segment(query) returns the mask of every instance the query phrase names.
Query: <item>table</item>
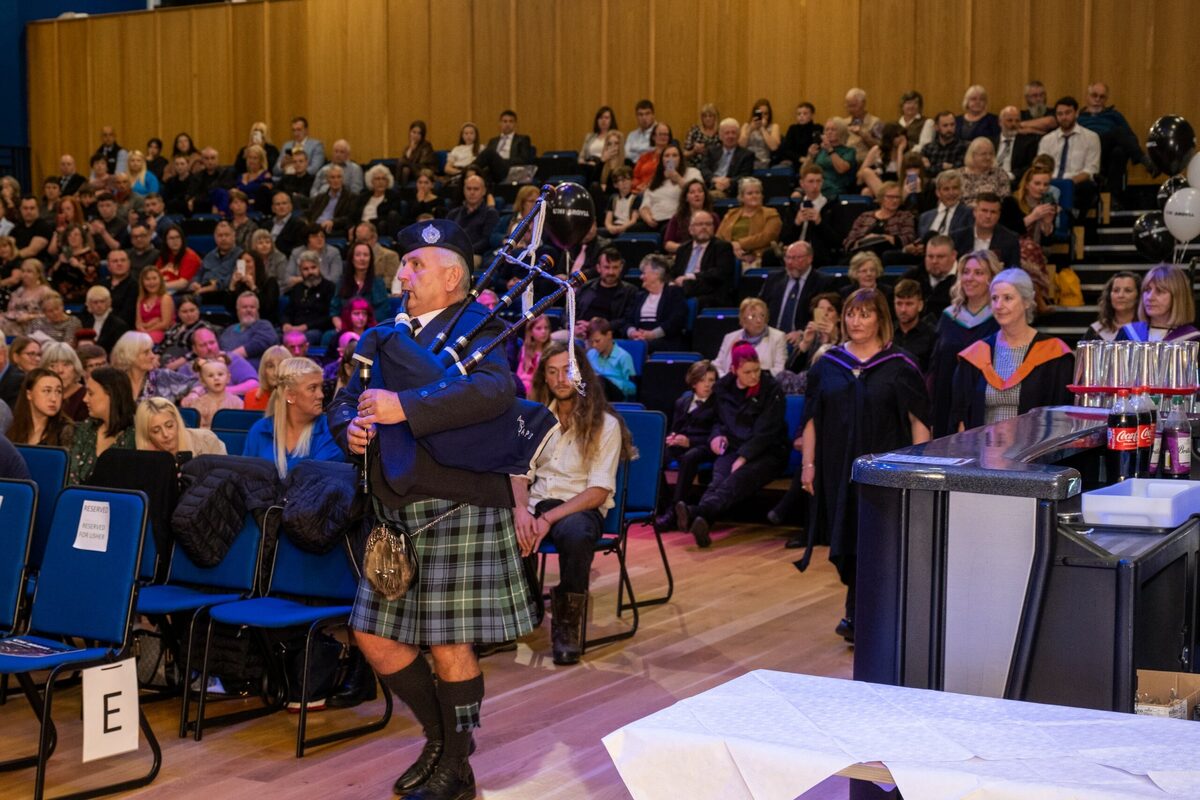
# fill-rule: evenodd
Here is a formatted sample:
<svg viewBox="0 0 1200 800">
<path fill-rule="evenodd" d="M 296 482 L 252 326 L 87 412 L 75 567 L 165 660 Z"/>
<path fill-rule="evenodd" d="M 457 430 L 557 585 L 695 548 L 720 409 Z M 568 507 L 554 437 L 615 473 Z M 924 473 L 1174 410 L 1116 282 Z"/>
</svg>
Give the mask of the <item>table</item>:
<svg viewBox="0 0 1200 800">
<path fill-rule="evenodd" d="M 834 774 L 894 782 L 907 799 L 1030 800 L 1200 797 L 1200 723 L 761 670 L 749 673 L 620 728 L 602 740 L 634 800 L 661 798 L 791 800 Z"/>
</svg>

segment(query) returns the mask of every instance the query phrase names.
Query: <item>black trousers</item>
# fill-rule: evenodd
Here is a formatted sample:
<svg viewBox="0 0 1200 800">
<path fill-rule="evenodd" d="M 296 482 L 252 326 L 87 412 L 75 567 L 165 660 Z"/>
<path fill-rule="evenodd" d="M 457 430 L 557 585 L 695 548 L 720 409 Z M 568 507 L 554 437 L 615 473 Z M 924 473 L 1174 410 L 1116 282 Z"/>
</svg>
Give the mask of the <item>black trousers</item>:
<svg viewBox="0 0 1200 800">
<path fill-rule="evenodd" d="M 781 473 L 786 461 L 782 458 L 769 456 L 748 461 L 734 473 L 731 469 L 737 457 L 736 451 L 731 449 L 716 458 L 712 482 L 701 499 L 697 513 L 711 522 L 737 503 L 751 496 Z"/>
<path fill-rule="evenodd" d="M 675 503 L 686 500 L 688 492 L 701 466 L 714 457 L 707 443 L 686 448 L 679 446 L 668 447 L 666 459 L 669 463 L 672 459 L 678 462 L 678 470 L 670 507 L 673 508 Z"/>
</svg>

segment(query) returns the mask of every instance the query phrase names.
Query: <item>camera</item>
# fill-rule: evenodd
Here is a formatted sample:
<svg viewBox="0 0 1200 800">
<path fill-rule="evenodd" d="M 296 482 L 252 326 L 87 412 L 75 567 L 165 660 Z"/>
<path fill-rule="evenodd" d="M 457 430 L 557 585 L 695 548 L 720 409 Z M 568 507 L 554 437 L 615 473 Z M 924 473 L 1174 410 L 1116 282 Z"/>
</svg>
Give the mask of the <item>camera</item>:
<svg viewBox="0 0 1200 800">
<path fill-rule="evenodd" d="M 761 120 L 765 118 L 765 113 L 761 111 L 757 111 L 753 113 L 753 118 L 756 119 Z"/>
</svg>

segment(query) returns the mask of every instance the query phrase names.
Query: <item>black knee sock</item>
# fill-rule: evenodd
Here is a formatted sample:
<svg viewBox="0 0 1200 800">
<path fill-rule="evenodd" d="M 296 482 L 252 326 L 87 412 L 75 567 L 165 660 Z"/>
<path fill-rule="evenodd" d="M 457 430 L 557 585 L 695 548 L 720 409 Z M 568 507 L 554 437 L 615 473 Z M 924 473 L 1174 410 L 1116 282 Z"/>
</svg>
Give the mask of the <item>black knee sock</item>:
<svg viewBox="0 0 1200 800">
<path fill-rule="evenodd" d="M 394 673 L 380 676 L 385 685 L 402 701 L 411 708 L 417 720 L 422 726 L 426 737 L 431 740 L 438 740 L 442 738 L 442 716 L 432 672 L 425 658 L 419 655 L 410 665 Z"/>
<path fill-rule="evenodd" d="M 481 704 L 484 696 L 484 682 L 482 674 L 464 681 L 451 682 L 440 680 L 438 684 L 437 695 L 440 704 L 445 758 L 464 759 L 468 757 L 472 731 L 480 725 Z"/>
</svg>

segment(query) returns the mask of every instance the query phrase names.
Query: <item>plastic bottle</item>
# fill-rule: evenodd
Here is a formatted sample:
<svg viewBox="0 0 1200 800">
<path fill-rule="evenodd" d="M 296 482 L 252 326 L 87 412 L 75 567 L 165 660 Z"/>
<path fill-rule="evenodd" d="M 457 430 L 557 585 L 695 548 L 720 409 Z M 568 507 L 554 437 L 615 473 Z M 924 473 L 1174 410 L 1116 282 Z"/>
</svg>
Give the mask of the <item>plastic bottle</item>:
<svg viewBox="0 0 1200 800">
<path fill-rule="evenodd" d="M 1173 397 L 1171 408 L 1163 427 L 1163 468 L 1160 476 L 1165 479 L 1188 479 L 1191 471 L 1191 454 L 1192 435 L 1190 421 L 1184 409 L 1186 400 L 1182 397 Z"/>
<path fill-rule="evenodd" d="M 1106 463 L 1108 479 L 1114 483 L 1137 476 L 1138 457 L 1138 420 L 1136 411 L 1132 406 L 1129 390 L 1119 389 L 1108 416 Z"/>
<path fill-rule="evenodd" d="M 1138 419 L 1138 458 L 1137 477 L 1153 477 L 1158 471 L 1157 464 L 1154 458 L 1154 445 L 1158 413 L 1156 405 L 1149 395 L 1146 387 L 1140 386 L 1133 390 L 1132 398 Z"/>
</svg>

